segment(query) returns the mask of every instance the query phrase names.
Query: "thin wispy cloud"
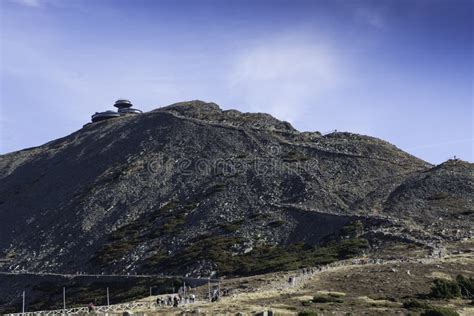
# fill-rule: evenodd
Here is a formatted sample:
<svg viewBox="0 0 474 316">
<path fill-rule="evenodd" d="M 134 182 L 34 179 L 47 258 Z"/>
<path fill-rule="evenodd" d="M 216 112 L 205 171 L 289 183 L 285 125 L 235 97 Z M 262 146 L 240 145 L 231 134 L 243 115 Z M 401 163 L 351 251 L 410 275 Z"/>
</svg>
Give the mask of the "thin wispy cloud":
<svg viewBox="0 0 474 316">
<path fill-rule="evenodd" d="M 87 5 L 83 1 L 77 0 L 79 1 L 63 0 L 0 0 L 6 3 L 12 4 L 15 7 L 22 7 L 33 10 L 35 9 L 56 8 L 68 8 L 76 10 L 81 11 L 87 10 Z M 102 1 L 97 1 L 96 3 L 100 4 Z M 0 5 L 4 4 L 0 2 Z"/>
<path fill-rule="evenodd" d="M 318 94 L 337 85 L 341 78 L 341 70 L 338 65 L 336 55 L 327 45 L 303 36 L 288 36 L 262 40 L 257 44 L 246 49 L 236 58 L 234 66 L 229 77 L 229 83 L 232 91 L 241 96 L 250 111 L 263 111 L 268 112 L 277 117 L 293 122 L 301 118 L 309 105 L 317 105 Z"/>
<path fill-rule="evenodd" d="M 42 3 L 40 0 L 8 0 L 11 2 L 20 5 L 35 8 L 40 7 Z"/>
</svg>

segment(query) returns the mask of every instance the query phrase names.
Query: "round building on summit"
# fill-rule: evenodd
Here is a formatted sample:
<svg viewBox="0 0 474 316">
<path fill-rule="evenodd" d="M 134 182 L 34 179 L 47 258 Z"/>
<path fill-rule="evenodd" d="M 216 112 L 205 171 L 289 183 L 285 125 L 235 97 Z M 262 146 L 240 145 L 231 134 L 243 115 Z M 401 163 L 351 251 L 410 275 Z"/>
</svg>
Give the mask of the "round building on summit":
<svg viewBox="0 0 474 316">
<path fill-rule="evenodd" d="M 93 114 L 91 118 L 92 122 L 97 122 L 121 116 L 119 113 L 112 111 L 108 110 L 110 111 L 101 112 L 97 112 L 94 114 Z"/>
<path fill-rule="evenodd" d="M 118 113 L 125 115 L 128 114 L 140 114 L 143 112 L 140 110 L 132 108 L 133 105 L 130 100 L 120 99 L 115 102 L 114 106 L 118 108 Z"/>
<path fill-rule="evenodd" d="M 123 108 L 129 108 L 133 106 L 130 100 L 122 99 L 116 100 L 114 106 L 120 109 Z"/>
<path fill-rule="evenodd" d="M 141 110 L 133 108 L 133 104 L 130 100 L 122 99 L 118 99 L 114 104 L 115 107 L 119 109 L 118 110 L 117 112 L 109 110 L 108 111 L 100 112 L 96 112 L 96 113 L 92 115 L 91 119 L 92 123 L 93 123 L 114 118 L 126 115 L 133 114 L 141 114 L 142 112 Z"/>
</svg>

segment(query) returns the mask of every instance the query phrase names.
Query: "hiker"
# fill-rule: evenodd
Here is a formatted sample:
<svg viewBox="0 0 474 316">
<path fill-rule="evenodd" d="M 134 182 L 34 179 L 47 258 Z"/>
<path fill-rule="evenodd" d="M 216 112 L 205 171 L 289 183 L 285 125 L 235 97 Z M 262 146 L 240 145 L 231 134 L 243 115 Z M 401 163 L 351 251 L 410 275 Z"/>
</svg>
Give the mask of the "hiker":
<svg viewBox="0 0 474 316">
<path fill-rule="evenodd" d="M 90 313 L 94 311 L 95 310 L 95 306 L 92 301 L 88 306 L 88 312 Z"/>
<path fill-rule="evenodd" d="M 195 294 L 191 294 L 190 297 L 190 302 L 193 303 L 195 302 Z"/>
<path fill-rule="evenodd" d="M 219 293 L 217 289 L 214 289 L 213 292 L 211 301 L 214 302 L 218 300 L 219 298 Z"/>
<path fill-rule="evenodd" d="M 174 303 L 173 302 L 173 307 L 178 307 L 179 303 L 179 298 L 175 296 L 173 299 Z"/>
<path fill-rule="evenodd" d="M 157 296 L 156 303 L 160 308 L 162 306 L 164 302 L 162 298 L 158 297 Z"/>
</svg>

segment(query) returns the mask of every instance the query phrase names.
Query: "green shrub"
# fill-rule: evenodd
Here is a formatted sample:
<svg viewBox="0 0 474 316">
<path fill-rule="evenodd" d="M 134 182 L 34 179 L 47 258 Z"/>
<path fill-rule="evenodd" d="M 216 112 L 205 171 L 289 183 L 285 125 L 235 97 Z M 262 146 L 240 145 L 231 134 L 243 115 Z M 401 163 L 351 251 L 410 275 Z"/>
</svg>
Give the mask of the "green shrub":
<svg viewBox="0 0 474 316">
<path fill-rule="evenodd" d="M 192 203 L 189 203 L 185 205 L 184 204 L 184 208 L 188 210 L 192 210 L 196 208 L 199 205 L 195 202 L 190 202 Z"/>
<path fill-rule="evenodd" d="M 340 230 L 339 234 L 342 236 L 346 236 L 355 237 L 363 232 L 363 225 L 361 221 L 357 220 L 346 225 Z"/>
<path fill-rule="evenodd" d="M 164 213 L 165 212 L 172 210 L 178 206 L 176 201 L 170 201 L 159 209 L 158 212 Z"/>
<path fill-rule="evenodd" d="M 346 259 L 353 257 L 360 254 L 361 250 L 366 249 L 369 245 L 367 239 L 355 238 L 351 238 L 353 239 L 348 239 L 337 242 L 333 242 L 327 245 L 330 249 L 332 246 L 337 253 L 337 257 L 339 260 Z"/>
<path fill-rule="evenodd" d="M 171 217 L 167 219 L 167 220 L 162 226 L 162 230 L 163 232 L 168 234 L 173 232 L 186 222 L 185 216 L 182 214 L 178 214 L 176 215 Z"/>
<path fill-rule="evenodd" d="M 403 303 L 403 307 L 407 309 L 427 309 L 431 307 L 430 305 L 425 302 L 421 302 L 416 300 L 410 300 L 408 301 Z"/>
<path fill-rule="evenodd" d="M 344 294 L 331 292 L 327 294 L 327 295 L 331 297 L 338 298 L 344 297 Z"/>
<path fill-rule="evenodd" d="M 299 316 L 318 316 L 318 314 L 316 312 L 312 311 L 301 311 L 303 312 L 299 312 L 298 315 Z"/>
<path fill-rule="evenodd" d="M 266 213 L 254 213 L 249 216 L 249 219 L 260 220 L 266 219 L 270 217 L 270 215 Z"/>
<path fill-rule="evenodd" d="M 434 194 L 428 197 L 427 199 L 430 200 L 440 200 L 445 199 L 449 197 L 449 194 L 445 192 L 441 192 Z"/>
<path fill-rule="evenodd" d="M 470 277 L 465 277 L 461 275 L 456 276 L 456 281 L 460 289 L 462 297 L 468 299 L 474 298 L 474 278 Z"/>
<path fill-rule="evenodd" d="M 451 281 L 442 279 L 435 279 L 429 296 L 433 298 L 448 299 L 461 297 L 467 299 L 474 298 L 474 278 L 470 277 L 465 277 L 461 275 L 458 275 L 455 281 Z"/>
<path fill-rule="evenodd" d="M 284 162 L 292 163 L 295 162 L 303 162 L 308 160 L 309 158 L 305 156 L 304 155 L 304 154 L 292 151 L 283 155 L 282 158 Z"/>
<path fill-rule="evenodd" d="M 314 296 L 312 300 L 313 303 L 341 303 L 343 302 L 340 298 L 332 296 L 329 296 L 321 295 L 319 296 Z"/>
<path fill-rule="evenodd" d="M 455 310 L 448 308 L 435 307 L 431 307 L 419 315 L 422 316 L 459 316 L 459 315 Z"/>
<path fill-rule="evenodd" d="M 306 307 L 311 306 L 311 301 L 302 301 L 301 304 Z"/>
<path fill-rule="evenodd" d="M 224 224 L 219 226 L 223 229 L 228 233 L 231 233 L 237 231 L 240 227 L 242 225 L 238 224 L 228 223 L 230 224 Z"/>
<path fill-rule="evenodd" d="M 276 228 L 281 226 L 286 222 L 282 220 L 276 220 L 274 221 L 273 221 L 267 224 L 268 226 L 272 228 Z"/>
<path fill-rule="evenodd" d="M 239 220 L 232 222 L 218 225 L 228 233 L 231 233 L 236 231 L 241 227 L 244 222 L 244 220 Z"/>
<path fill-rule="evenodd" d="M 432 286 L 430 295 L 429 296 L 433 298 L 449 299 L 454 298 L 461 297 L 461 290 L 457 282 L 455 281 L 446 280 L 442 279 L 435 279 Z"/>
</svg>

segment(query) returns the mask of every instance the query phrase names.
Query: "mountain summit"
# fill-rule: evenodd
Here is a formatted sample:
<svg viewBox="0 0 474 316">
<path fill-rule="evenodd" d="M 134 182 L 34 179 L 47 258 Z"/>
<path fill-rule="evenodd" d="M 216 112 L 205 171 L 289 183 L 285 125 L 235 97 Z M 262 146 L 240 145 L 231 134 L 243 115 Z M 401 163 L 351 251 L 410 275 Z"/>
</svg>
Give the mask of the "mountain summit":
<svg viewBox="0 0 474 316">
<path fill-rule="evenodd" d="M 43 145 L 0 156 L 0 257 L 5 258 L 4 271 L 29 271 L 109 273 L 158 273 L 203 276 L 242 275 L 299 267 L 346 258 L 361 252 L 373 251 L 390 243 L 414 243 L 428 247 L 450 240 L 472 236 L 474 187 L 473 164 L 455 159 L 438 166 L 433 166 L 377 138 L 343 132 L 322 135 L 317 132 L 299 132 L 288 123 L 262 113 L 244 113 L 234 110 L 221 110 L 217 104 L 200 101 L 178 103 L 135 116 L 123 116 L 93 123 L 70 135 Z"/>
</svg>

